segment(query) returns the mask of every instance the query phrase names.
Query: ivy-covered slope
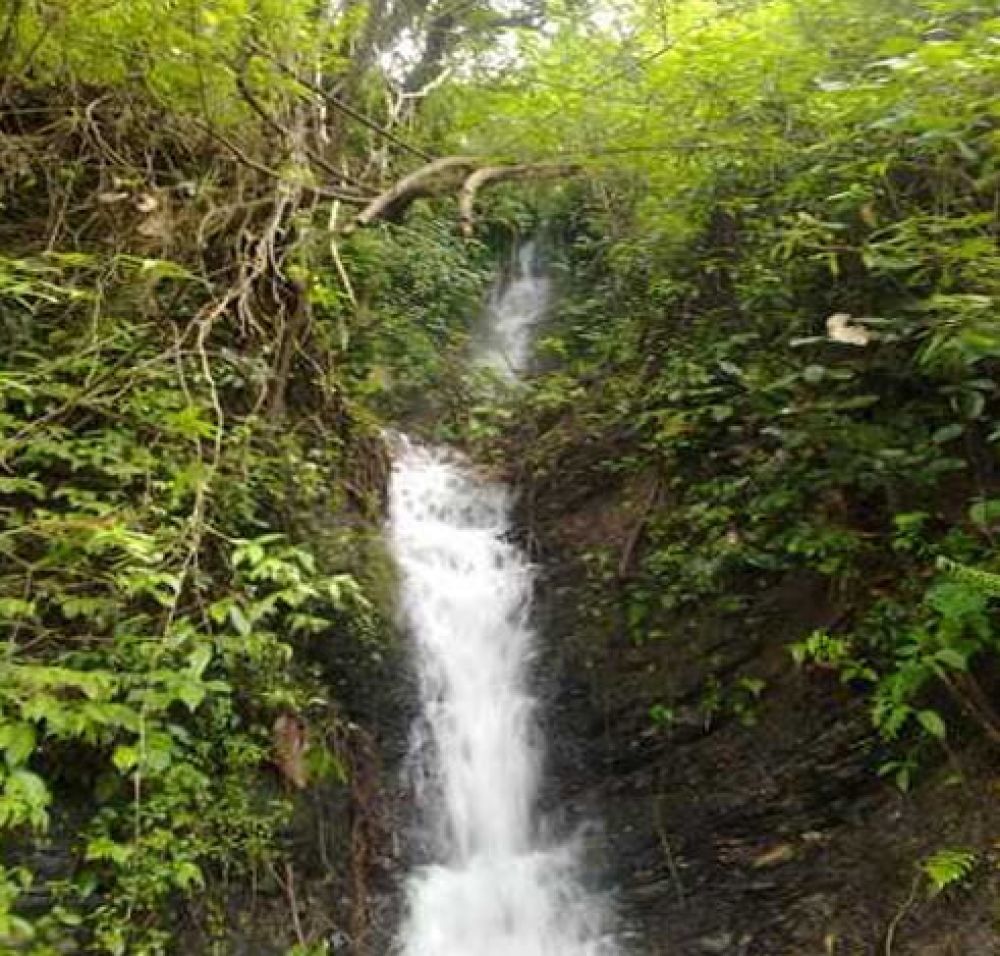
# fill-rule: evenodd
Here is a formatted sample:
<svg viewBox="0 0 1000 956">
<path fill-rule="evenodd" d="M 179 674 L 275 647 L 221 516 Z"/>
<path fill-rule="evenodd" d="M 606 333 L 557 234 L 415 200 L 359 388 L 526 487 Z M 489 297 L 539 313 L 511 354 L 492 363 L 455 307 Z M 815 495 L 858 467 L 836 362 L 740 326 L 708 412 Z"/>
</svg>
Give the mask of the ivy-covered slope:
<svg viewBox="0 0 1000 956">
<path fill-rule="evenodd" d="M 541 344 L 543 366 L 498 452 L 524 487 L 524 519 L 543 562 L 553 566 L 552 629 L 570 690 L 563 706 L 583 724 L 591 748 L 566 779 L 606 807 L 626 898 L 663 937 L 664 952 L 780 952 L 881 952 L 896 925 L 894 952 L 985 952 L 996 945 L 995 763 L 998 734 L 998 425 L 996 374 L 1000 357 L 996 79 L 999 23 L 985 11 L 945 4 L 909 5 L 907 17 L 855 34 L 860 5 L 828 5 L 829 60 L 814 47 L 813 23 L 783 34 L 786 69 L 771 87 L 752 139 L 685 164 L 669 156 L 653 182 L 625 175 L 595 191 L 580 187 L 554 212 L 563 243 L 563 294 Z M 771 54 L 761 44 L 728 50 L 714 81 L 721 89 Z M 697 135 L 741 128 L 734 113 L 704 121 L 667 109 L 661 124 Z M 754 17 L 736 13 L 685 54 L 718 57 L 720 40 Z M 666 106 L 686 95 L 682 90 L 654 88 Z M 897 811 L 894 787 L 918 792 Z"/>
<path fill-rule="evenodd" d="M 324 13 L 315 3 L 13 3 L 0 12 L 0 776 L 0 951 L 34 954 L 207 952 L 325 952 L 334 933 L 361 951 L 372 925 L 368 886 L 379 836 L 376 756 L 370 728 L 351 719 L 374 711 L 380 663 L 394 654 L 385 620 L 391 582 L 379 543 L 386 459 L 379 417 L 406 406 L 460 339 L 457 323 L 481 295 L 482 267 L 449 228 L 428 217 L 395 232 L 360 236 L 340 257 L 337 215 L 395 173 L 384 85 L 366 62 L 374 43 L 390 42 L 386 23 Z M 415 8 L 394 29 L 416 28 Z"/>
<path fill-rule="evenodd" d="M 562 214 L 564 295 L 539 347 L 554 370 L 534 381 L 507 447 L 536 494 L 557 486 L 559 502 L 604 486 L 644 487 L 636 533 L 624 554 L 586 554 L 594 582 L 618 582 L 632 639 L 639 643 L 671 636 L 665 621 L 697 611 L 743 616 L 757 589 L 794 570 L 822 574 L 846 611 L 828 631 L 804 636 L 792 656 L 800 664 L 832 669 L 872 696 L 874 725 L 887 740 L 942 741 L 948 733 L 943 715 L 920 706 L 922 692 L 937 681 L 966 720 L 996 742 L 1000 728 L 982 685 L 996 646 L 990 607 L 998 582 L 991 570 L 1000 499 L 996 497 L 996 373 L 1000 344 L 996 315 L 1000 262 L 997 250 L 997 124 L 991 83 L 1000 68 L 995 20 L 952 14 L 872 46 L 899 51 L 894 58 L 861 63 L 837 84 L 808 81 L 776 102 L 791 128 L 813 127 L 815 137 L 777 169 L 769 161 L 719 156 L 711 181 L 660 198 L 670 215 L 684 214 L 690 234 L 682 245 L 657 228 L 653 193 L 636 200 L 627 181 L 596 197 L 578 189 Z M 903 759 L 884 769 L 905 786 L 914 764 Z M 825 123 L 852 129 L 851 137 L 822 137 Z"/>
</svg>

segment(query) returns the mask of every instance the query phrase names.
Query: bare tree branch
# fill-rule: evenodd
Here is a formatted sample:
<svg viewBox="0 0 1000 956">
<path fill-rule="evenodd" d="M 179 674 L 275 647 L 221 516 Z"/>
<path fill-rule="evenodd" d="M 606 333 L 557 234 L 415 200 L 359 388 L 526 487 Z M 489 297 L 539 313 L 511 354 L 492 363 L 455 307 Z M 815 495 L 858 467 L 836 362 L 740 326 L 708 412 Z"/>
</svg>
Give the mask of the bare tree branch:
<svg viewBox="0 0 1000 956">
<path fill-rule="evenodd" d="M 300 76 L 293 70 L 272 56 L 257 43 L 252 43 L 254 51 L 267 59 L 282 72 L 304 88 L 324 98 L 328 104 L 402 149 L 422 159 L 430 161 L 432 157 L 423 150 L 413 146 L 336 96 L 311 81 Z"/>
<path fill-rule="evenodd" d="M 471 237 L 475 220 L 474 205 L 476 196 L 481 189 L 492 183 L 514 179 L 558 177 L 574 175 L 580 171 L 580 167 L 572 164 L 520 164 L 516 165 L 482 167 L 475 171 L 464 180 L 458 194 L 460 227 L 463 235 L 467 238 Z"/>
<path fill-rule="evenodd" d="M 481 161 L 474 156 L 448 156 L 430 162 L 399 180 L 390 188 L 379 195 L 360 211 L 351 223 L 344 226 L 344 232 L 348 233 L 359 227 L 397 215 L 410 205 L 419 196 L 436 194 L 455 187 L 460 180 L 456 180 L 455 173 L 466 175 Z"/>
<path fill-rule="evenodd" d="M 346 234 L 375 222 L 398 217 L 416 198 L 456 191 L 458 195 L 461 231 L 465 237 L 471 236 L 474 225 L 474 202 L 480 190 L 493 183 L 517 179 L 564 177 L 578 174 L 583 168 L 576 164 L 556 163 L 536 163 L 480 166 L 481 157 L 455 155 L 434 160 L 402 178 L 370 202 L 341 231 Z"/>
</svg>

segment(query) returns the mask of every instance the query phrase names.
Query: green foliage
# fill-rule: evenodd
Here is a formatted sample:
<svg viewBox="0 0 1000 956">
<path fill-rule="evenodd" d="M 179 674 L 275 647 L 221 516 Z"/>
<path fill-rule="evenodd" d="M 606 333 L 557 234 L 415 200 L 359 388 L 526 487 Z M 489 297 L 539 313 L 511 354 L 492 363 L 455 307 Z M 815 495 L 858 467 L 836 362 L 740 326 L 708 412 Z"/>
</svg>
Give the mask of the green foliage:
<svg viewBox="0 0 1000 956">
<path fill-rule="evenodd" d="M 292 947 L 287 951 L 286 956 L 328 956 L 329 950 L 329 945 L 325 942 L 314 944 L 298 944 Z"/>
<path fill-rule="evenodd" d="M 335 657 L 377 639 L 381 622 L 369 598 L 381 577 L 371 545 L 384 456 L 362 384 L 378 357 L 354 351 L 351 324 L 361 325 L 342 278 L 315 267 L 329 260 L 338 170 L 369 169 L 388 84 L 368 55 L 394 34 L 358 3 L 339 14 L 310 0 L 257 0 L 28 3 L 8 4 L 0 15 L 3 139 L 0 149 L 0 355 L 0 950 L 43 955 L 71 951 L 146 956 L 175 951 L 185 929 L 224 939 L 230 912 L 287 862 L 296 789 L 325 777 L 331 787 L 347 783 L 344 719 L 330 693 Z M 303 767 L 290 767 L 282 755 L 276 722 L 290 715 L 308 729 Z M 344 115 L 307 84 L 336 89 L 361 120 L 343 128 Z M 292 928 L 279 925 L 268 943 L 291 944 Z"/>
<path fill-rule="evenodd" d="M 239 90 L 234 65 L 247 56 L 252 42 L 268 44 L 277 56 L 298 58 L 304 62 L 323 62 L 328 69 L 347 65 L 337 49 L 359 29 L 357 19 L 345 18 L 318 27 L 314 4 L 309 0 L 227 0 L 209 5 L 192 0 L 135 0 L 122 7 L 109 7 L 98 0 L 84 0 L 49 11 L 36 4 L 15 5 L 7 21 L 17 40 L 17 47 L 8 53 L 7 67 L 41 84 L 79 83 L 98 88 L 135 85 L 141 73 L 147 91 L 180 112 L 201 113 L 203 118 L 230 124 L 252 115 Z M 270 100 L 292 86 L 270 58 L 258 56 L 243 66 L 250 82 L 260 95 Z"/>
<path fill-rule="evenodd" d="M 845 638 L 832 636 L 825 632 L 817 630 L 812 632 L 805 640 L 791 644 L 789 649 L 796 664 L 802 666 L 806 664 L 838 672 L 845 683 L 859 680 L 870 681 L 878 680 L 875 671 L 858 660 L 849 641 Z"/>
<path fill-rule="evenodd" d="M 935 680 L 941 681 L 962 708 L 991 734 L 995 730 L 994 716 L 970 671 L 971 661 L 998 653 L 998 636 L 992 624 L 989 603 L 996 592 L 996 574 L 975 570 L 942 557 L 937 563 L 945 574 L 932 580 L 915 609 L 895 599 L 885 599 L 875 604 L 852 640 L 817 631 L 789 648 L 797 663 L 832 669 L 847 683 L 862 682 L 871 686 L 874 723 L 885 740 L 898 741 L 910 732 L 943 742 L 949 731 L 943 712 L 921 704 Z M 893 775 L 901 788 L 909 787 L 914 761 L 893 759 L 885 762 L 880 772 Z M 899 524 L 912 529 L 911 520 Z"/>
<path fill-rule="evenodd" d="M 452 419 L 467 403 L 462 379 L 467 370 L 469 329 L 481 307 L 487 280 L 495 265 L 495 256 L 485 245 L 463 242 L 447 219 L 430 211 L 414 211 L 405 225 L 393 225 L 355 234 L 343 252 L 356 288 L 358 308 L 341 312 L 344 323 L 345 379 L 353 394 L 383 414 L 396 418 L 417 415 L 426 418 Z M 316 298 L 323 308 L 336 303 L 331 298 L 331 286 L 322 285 Z"/>
<path fill-rule="evenodd" d="M 932 893 L 937 894 L 951 886 L 967 879 L 977 864 L 977 855 L 967 850 L 944 848 L 933 853 L 921 862 L 920 868 L 929 881 Z"/>
<path fill-rule="evenodd" d="M 672 726 L 677 718 L 674 709 L 661 704 L 654 704 L 649 709 L 648 716 L 653 724 L 659 728 L 668 728 Z"/>
<path fill-rule="evenodd" d="M 499 45 L 495 11 L 481 3 L 462 9 L 318 5 L 310 0 L 142 0 L 126 3 L 12 3 L 0 24 L 6 135 L 0 151 L 0 348 L 0 945 L 43 955 L 74 945 L 95 953 L 158 954 L 172 948 L 177 910 L 198 897 L 213 899 L 278 862 L 292 801 L 273 764 L 272 722 L 290 712 L 310 723 L 314 766 L 341 780 L 344 769 L 325 742 L 339 719 L 315 650 L 325 642 L 371 640 L 378 622 L 366 596 L 378 582 L 365 541 L 380 490 L 379 418 L 437 419 L 439 433 L 483 449 L 500 444 L 528 481 L 586 488 L 651 487 L 626 555 L 603 541 L 583 555 L 595 619 L 620 614 L 631 641 L 677 640 L 694 612 L 738 628 L 783 581 L 819 580 L 844 615 L 835 627 L 789 638 L 803 673 L 830 670 L 869 701 L 875 728 L 891 750 L 881 770 L 906 786 L 924 753 L 976 727 L 1000 740 L 1000 724 L 977 675 L 996 655 L 997 408 L 999 256 L 996 249 L 998 22 L 989 5 L 948 0 L 778 0 L 550 7 L 544 30 L 513 32 Z M 505 409 L 464 368 L 469 327 L 497 253 L 534 226 L 544 207 L 561 293 L 539 348 L 544 371 Z M 450 200 L 412 208 L 406 220 L 341 238 L 342 208 L 384 187 L 415 154 L 400 138 L 434 151 L 580 162 L 583 175 L 545 184 L 545 199 L 500 189 L 484 200 L 488 242 L 465 244 L 454 233 Z M 703 721 L 755 721 L 767 688 L 758 677 L 706 680 L 699 705 Z M 953 883 L 972 866 L 959 853 L 926 870 L 933 885 Z M 55 876 L 38 864 L 49 840 L 62 853 Z M 423 120 L 414 120 L 412 92 L 431 81 Z M 649 720 L 668 728 L 675 712 L 655 703 Z M 430 23 L 442 44 L 419 42 Z"/>
<path fill-rule="evenodd" d="M 767 682 L 759 678 L 744 676 L 725 686 L 720 680 L 713 676 L 707 680 L 701 690 L 698 706 L 702 719 L 703 727 L 707 732 L 721 717 L 733 717 L 747 728 L 757 725 L 759 705 L 767 686 Z M 655 708 L 649 713 L 655 723 L 669 726 L 673 720 L 672 711 L 667 711 L 671 715 L 668 721 L 662 720 L 662 711 Z"/>
<path fill-rule="evenodd" d="M 976 726 L 998 741 L 998 721 L 978 675 L 999 652 L 995 611 L 996 443 L 998 438 L 996 305 L 1000 268 L 995 241 L 997 22 L 985 6 L 943 2 L 832 0 L 803 6 L 777 1 L 750 5 L 676 4 L 666 28 L 641 4 L 624 11 L 617 26 L 570 27 L 529 57 L 530 91 L 511 85 L 457 105 L 470 136 L 539 153 L 572 152 L 604 180 L 565 188 L 555 212 L 567 281 L 543 343 L 553 369 L 533 383 L 507 436 L 507 450 L 541 488 L 559 482 L 599 489 L 653 484 L 660 490 L 640 520 L 640 547 L 625 578 L 613 545 L 586 553 L 594 611 L 609 621 L 620 605 L 600 595 L 619 592 L 627 634 L 634 642 L 683 639 L 692 617 L 730 621 L 735 630 L 781 581 L 820 580 L 845 619 L 836 629 L 793 637 L 792 655 L 808 674 L 829 669 L 870 702 L 874 727 L 889 746 L 882 770 L 907 784 L 922 754 Z M 739 688 L 714 682 L 704 692 L 709 720 Z"/>
<path fill-rule="evenodd" d="M 1000 597 L 1000 574 L 978 568 L 970 567 L 945 557 L 938 557 L 937 567 L 960 585 L 967 589 L 978 598 L 989 597 Z"/>
<path fill-rule="evenodd" d="M 42 955 L 75 938 L 97 953 L 164 953 L 173 937 L 168 908 L 213 888 L 217 891 L 277 859 L 292 805 L 272 769 L 271 724 L 280 712 L 303 714 L 313 727 L 317 755 L 337 718 L 316 668 L 305 655 L 312 640 L 365 640 L 372 632 L 373 611 L 347 564 L 354 552 L 350 537 L 341 538 L 342 554 L 319 552 L 274 527 L 275 512 L 327 502 L 344 459 L 337 448 L 309 447 L 307 436 L 283 438 L 249 415 L 219 418 L 220 403 L 242 374 L 243 359 L 221 353 L 206 366 L 199 354 L 175 350 L 152 321 L 90 312 L 115 271 L 119 297 L 127 300 L 131 283 L 146 282 L 149 267 L 53 258 L 7 261 L 0 299 L 7 321 L 7 360 L 0 382 L 0 449 L 5 477 L 0 485 L 0 841 L 6 863 L 0 882 L 0 931 L 5 943 Z M 30 874 L 48 839 L 62 848 L 61 874 L 41 884 Z M 48 905 L 31 920 L 18 914 L 18 900 L 30 886 Z M 77 833 L 66 833 L 60 819 L 70 811 Z"/>
</svg>

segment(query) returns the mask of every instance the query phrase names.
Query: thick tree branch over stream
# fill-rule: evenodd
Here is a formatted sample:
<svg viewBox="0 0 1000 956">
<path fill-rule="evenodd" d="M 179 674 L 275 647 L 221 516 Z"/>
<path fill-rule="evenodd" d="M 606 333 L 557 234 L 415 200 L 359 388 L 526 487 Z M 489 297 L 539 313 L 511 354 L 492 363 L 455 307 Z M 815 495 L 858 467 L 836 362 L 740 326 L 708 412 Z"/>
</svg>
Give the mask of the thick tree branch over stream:
<svg viewBox="0 0 1000 956">
<path fill-rule="evenodd" d="M 516 179 L 564 177 L 580 174 L 581 168 L 578 164 L 552 163 L 536 163 L 497 165 L 484 165 L 481 156 L 454 155 L 435 159 L 400 179 L 368 203 L 343 229 L 345 234 L 380 221 L 397 218 L 418 198 L 457 192 L 459 203 L 460 225 L 464 235 L 471 236 L 475 221 L 474 204 L 480 190 L 496 183 Z"/>
<path fill-rule="evenodd" d="M 581 166 L 574 164 L 546 163 L 480 167 L 464 180 L 458 193 L 461 231 L 467 237 L 471 236 L 474 227 L 475 217 L 474 205 L 477 194 L 482 189 L 492 184 L 513 179 L 546 178 L 570 176 L 580 174 Z"/>
</svg>

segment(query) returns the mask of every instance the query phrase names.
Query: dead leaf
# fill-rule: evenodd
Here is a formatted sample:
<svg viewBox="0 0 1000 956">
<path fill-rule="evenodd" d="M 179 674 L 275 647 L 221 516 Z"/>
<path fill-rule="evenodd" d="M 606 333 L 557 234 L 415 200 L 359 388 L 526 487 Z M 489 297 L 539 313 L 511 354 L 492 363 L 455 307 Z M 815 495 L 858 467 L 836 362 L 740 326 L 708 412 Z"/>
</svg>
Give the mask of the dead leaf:
<svg viewBox="0 0 1000 956">
<path fill-rule="evenodd" d="M 858 346 L 866 346 L 871 342 L 872 334 L 866 327 L 851 323 L 852 316 L 846 313 L 837 313 L 827 317 L 826 324 L 828 336 L 831 341 Z"/>
<path fill-rule="evenodd" d="M 796 855 L 793 847 L 789 844 L 778 844 L 754 858 L 751 864 L 753 868 L 761 868 L 779 865 L 789 862 L 794 859 Z"/>
<path fill-rule="evenodd" d="M 167 241 L 171 234 L 171 220 L 169 214 L 164 210 L 145 217 L 137 227 L 137 232 L 143 237 Z"/>
<path fill-rule="evenodd" d="M 158 199 L 152 194 L 146 193 L 138 196 L 135 201 L 135 205 L 138 210 L 143 213 L 150 213 L 157 209 L 160 204 Z"/>
<path fill-rule="evenodd" d="M 304 758 L 308 745 L 306 725 L 300 717 L 289 713 L 283 713 L 276 718 L 273 728 L 275 762 L 281 775 L 292 785 L 298 789 L 306 788 L 308 781 Z"/>
</svg>

